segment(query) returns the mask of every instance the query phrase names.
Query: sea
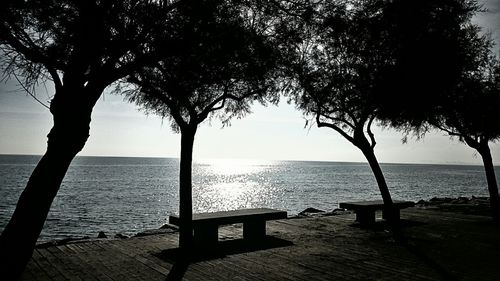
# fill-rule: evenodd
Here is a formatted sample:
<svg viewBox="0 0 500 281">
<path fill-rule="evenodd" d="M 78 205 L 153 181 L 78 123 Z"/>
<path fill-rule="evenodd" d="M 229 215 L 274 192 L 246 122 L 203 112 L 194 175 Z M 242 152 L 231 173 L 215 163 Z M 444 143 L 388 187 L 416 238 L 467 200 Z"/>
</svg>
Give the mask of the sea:
<svg viewBox="0 0 500 281">
<path fill-rule="evenodd" d="M 179 159 L 171 158 L 88 157 L 80 156 L 74 159 L 54 201 L 38 242 L 70 238 L 96 237 L 101 230 L 109 236 L 120 234 L 130 236 L 148 229 L 156 229 L 167 223 L 169 214 L 178 214 L 178 189 Z M 358 200 L 381 199 L 374 177 L 367 163 L 300 161 L 287 161 L 220 159 L 195 160 L 193 164 L 193 212 L 208 212 L 246 208 L 266 207 L 286 210 L 289 215 L 294 215 L 310 207 L 328 211 L 338 208 L 338 202 Z M 393 198 L 416 201 L 435 197 L 488 196 L 487 187 L 483 167 L 470 165 L 390 164 L 381 164 Z M 17 201 L 40 157 L 25 155 L 0 155 L 0 232 L 5 227 L 15 208 Z M 496 166 L 496 174 L 500 183 L 500 167 Z"/>
</svg>

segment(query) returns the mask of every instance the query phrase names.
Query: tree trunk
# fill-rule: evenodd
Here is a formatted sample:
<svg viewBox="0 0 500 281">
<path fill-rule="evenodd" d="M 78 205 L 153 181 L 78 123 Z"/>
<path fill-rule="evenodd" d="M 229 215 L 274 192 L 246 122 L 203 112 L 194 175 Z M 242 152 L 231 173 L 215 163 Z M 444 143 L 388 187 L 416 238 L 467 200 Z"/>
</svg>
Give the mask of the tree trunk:
<svg viewBox="0 0 500 281">
<path fill-rule="evenodd" d="M 180 222 L 179 233 L 179 248 L 185 250 L 189 250 L 193 243 L 192 211 L 192 160 L 194 140 L 197 128 L 196 126 L 187 126 L 181 129 L 181 149 L 180 166 L 179 189 L 179 218 Z"/>
<path fill-rule="evenodd" d="M 363 126 L 358 126 L 355 130 L 352 140 L 350 140 L 353 144 L 361 150 L 367 160 L 372 171 L 375 177 L 383 200 L 384 206 L 384 215 L 385 219 L 391 223 L 396 222 L 395 218 L 395 214 L 398 215 L 396 219 L 399 218 L 399 213 L 394 208 L 393 203 L 386 181 L 379 163 L 376 157 L 374 152 L 375 140 L 372 135 L 372 144 L 368 141 L 363 131 Z M 363 124 L 366 122 L 361 122 L 359 123 Z M 368 124 L 368 129 L 370 126 Z M 394 226 L 396 224 L 391 224 Z"/>
<path fill-rule="evenodd" d="M 492 158 L 490 150 L 487 142 L 481 142 L 478 147 L 478 151 L 482 157 L 483 162 L 487 181 L 489 194 L 490 198 L 490 204 L 493 218 L 496 222 L 500 222 L 500 201 L 497 182 Z"/>
<path fill-rule="evenodd" d="M 393 203 L 387 184 L 380 166 L 374 152 L 374 148 L 375 144 L 370 144 L 363 132 L 362 125 L 355 130 L 353 138 L 352 143 L 361 150 L 367 160 L 372 171 L 375 177 L 383 200 L 384 204 L 387 209 L 392 209 Z"/>
<path fill-rule="evenodd" d="M 85 144 L 89 135 L 90 118 L 92 110 L 92 103 L 83 104 L 75 101 L 71 102 L 65 97 L 66 101 L 61 101 L 60 93 L 51 103 L 51 111 L 53 115 L 54 124 L 48 136 L 48 142 L 46 152 L 37 165 L 18 201 L 15 211 L 0 237 L 0 276 L 6 280 L 16 280 L 20 277 L 32 254 L 38 238 L 41 232 L 54 198 L 59 190 L 61 183 L 72 160 Z M 66 93 L 68 95 L 73 94 L 77 93 Z"/>
<path fill-rule="evenodd" d="M 368 162 L 373 173 L 375 177 L 382 197 L 384 204 L 388 207 L 392 207 L 393 202 L 386 182 L 383 173 L 372 148 L 368 148 L 364 149 L 361 149 Z"/>
</svg>

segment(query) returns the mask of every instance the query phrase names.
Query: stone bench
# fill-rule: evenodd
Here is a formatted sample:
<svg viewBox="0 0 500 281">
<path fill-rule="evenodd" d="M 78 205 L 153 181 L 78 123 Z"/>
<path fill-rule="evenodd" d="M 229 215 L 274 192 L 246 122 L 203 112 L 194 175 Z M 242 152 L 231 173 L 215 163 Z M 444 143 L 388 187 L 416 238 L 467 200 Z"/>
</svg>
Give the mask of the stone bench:
<svg viewBox="0 0 500 281">
<path fill-rule="evenodd" d="M 285 219 L 287 218 L 287 212 L 283 211 L 265 208 L 258 208 L 254 209 L 246 209 L 205 213 L 199 213 L 193 214 L 193 235 L 195 244 L 208 245 L 215 245 L 218 241 L 218 226 L 239 223 L 243 223 L 243 238 L 246 240 L 258 240 L 264 238 L 266 235 L 266 221 L 270 220 Z M 169 223 L 178 226 L 180 225 L 180 218 L 174 214 L 169 217 Z"/>
<path fill-rule="evenodd" d="M 375 212 L 381 210 L 382 212 L 382 217 L 386 220 L 389 216 L 389 210 L 386 209 L 382 200 L 375 200 L 371 201 L 347 202 L 339 203 L 339 207 L 345 209 L 354 211 L 356 214 L 356 221 L 363 225 L 367 225 L 375 223 Z M 400 210 L 405 208 L 412 207 L 416 204 L 410 201 L 393 200 L 393 204 L 392 217 L 397 221 L 400 217 Z"/>
</svg>

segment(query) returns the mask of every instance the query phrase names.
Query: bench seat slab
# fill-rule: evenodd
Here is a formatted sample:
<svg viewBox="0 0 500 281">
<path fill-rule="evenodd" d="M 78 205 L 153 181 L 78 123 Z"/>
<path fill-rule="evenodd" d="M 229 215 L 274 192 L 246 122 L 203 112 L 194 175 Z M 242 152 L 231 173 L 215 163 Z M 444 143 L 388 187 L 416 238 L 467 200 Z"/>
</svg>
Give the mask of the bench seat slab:
<svg viewBox="0 0 500 281">
<path fill-rule="evenodd" d="M 283 219 L 287 219 L 287 212 L 283 211 L 265 208 L 257 208 L 255 209 L 247 209 L 206 213 L 201 213 L 193 214 L 192 220 L 193 226 L 193 234 L 195 243 L 202 245 L 214 244 L 218 242 L 218 227 L 221 225 L 225 225 L 237 223 L 243 223 L 243 238 L 246 240 L 258 240 L 264 238 L 266 235 L 266 221 L 270 220 Z M 169 217 L 169 223 L 178 226 L 180 225 L 180 218 L 174 214 Z"/>
<path fill-rule="evenodd" d="M 390 211 L 386 209 L 382 200 L 375 200 L 371 201 L 345 202 L 339 203 L 339 207 L 344 209 L 353 210 L 356 214 L 356 219 L 360 224 L 364 224 L 366 225 L 375 223 L 375 212 L 381 210 L 383 219 L 390 220 L 398 221 L 400 218 L 400 209 L 411 207 L 415 206 L 414 202 L 408 201 L 393 200 L 393 206 L 394 208 Z"/>
</svg>

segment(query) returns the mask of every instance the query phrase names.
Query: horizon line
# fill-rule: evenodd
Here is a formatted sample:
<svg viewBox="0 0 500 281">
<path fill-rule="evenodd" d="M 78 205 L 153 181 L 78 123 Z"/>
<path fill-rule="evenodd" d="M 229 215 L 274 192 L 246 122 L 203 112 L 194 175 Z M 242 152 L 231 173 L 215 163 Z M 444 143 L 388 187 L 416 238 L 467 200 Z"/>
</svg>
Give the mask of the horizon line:
<svg viewBox="0 0 500 281">
<path fill-rule="evenodd" d="M 297 159 L 265 159 L 237 157 L 238 158 L 219 158 L 214 157 L 210 158 L 193 158 L 193 161 L 220 160 L 235 160 L 258 161 L 279 161 L 302 162 L 321 162 L 344 163 L 368 164 L 367 161 L 357 161 L 335 160 L 327 160 Z M 392 165 L 390 164 L 407 165 L 446 165 L 469 166 L 483 166 L 482 164 L 467 162 L 378 162 L 381 164 Z M 115 155 L 77 155 L 74 157 L 84 157 L 107 158 L 147 158 L 170 159 L 180 159 L 180 157 L 174 156 L 137 156 Z M 0 153 L 0 156 L 35 156 L 40 157 L 44 154 L 34 154 L 12 153 Z M 492 163 L 496 167 L 500 167 L 500 163 Z"/>
</svg>

